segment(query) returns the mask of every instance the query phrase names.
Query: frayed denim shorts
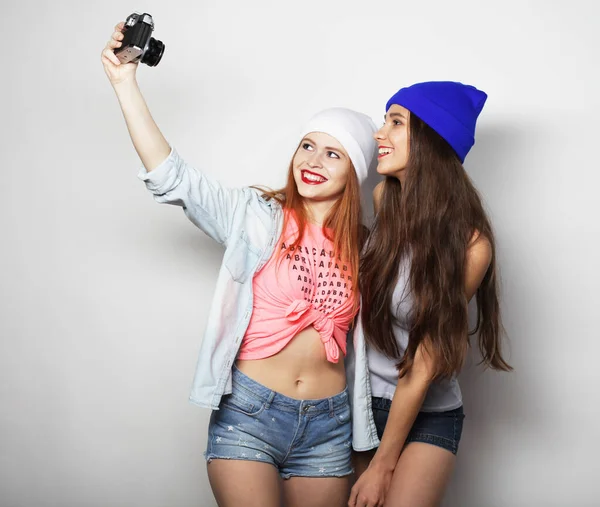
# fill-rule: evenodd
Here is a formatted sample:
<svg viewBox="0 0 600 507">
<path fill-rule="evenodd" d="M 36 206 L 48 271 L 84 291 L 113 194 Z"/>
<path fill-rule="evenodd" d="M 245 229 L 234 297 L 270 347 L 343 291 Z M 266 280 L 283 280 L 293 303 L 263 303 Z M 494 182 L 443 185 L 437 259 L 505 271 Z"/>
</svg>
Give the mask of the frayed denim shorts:
<svg viewBox="0 0 600 507">
<path fill-rule="evenodd" d="M 406 440 L 406 444 L 413 442 L 419 442 L 431 444 L 445 449 L 456 455 L 461 437 L 464 417 L 463 406 L 453 410 L 441 412 L 419 412 Z M 372 397 L 372 409 L 379 439 L 381 439 L 387 422 L 391 405 L 391 400 L 377 397 Z"/>
<path fill-rule="evenodd" d="M 351 413 L 347 388 L 342 392 L 332 397 L 316 400 L 298 400 L 279 394 L 253 380 L 234 367 L 232 393 L 222 397 L 219 410 L 212 411 L 208 432 L 208 441 L 205 456 L 209 463 L 214 459 L 228 459 L 258 461 L 271 464 L 277 468 L 282 478 L 287 479 L 294 476 L 307 477 L 343 477 L 352 473 L 351 458 Z"/>
</svg>

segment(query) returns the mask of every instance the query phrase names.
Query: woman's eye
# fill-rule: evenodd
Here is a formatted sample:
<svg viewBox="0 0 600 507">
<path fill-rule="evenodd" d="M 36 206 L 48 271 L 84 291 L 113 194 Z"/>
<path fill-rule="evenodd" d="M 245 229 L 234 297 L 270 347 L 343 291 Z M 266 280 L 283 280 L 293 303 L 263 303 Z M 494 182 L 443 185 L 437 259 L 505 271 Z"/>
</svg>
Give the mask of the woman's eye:
<svg viewBox="0 0 600 507">
<path fill-rule="evenodd" d="M 328 153 L 328 157 L 338 159 L 340 158 L 337 153 L 330 151 Z"/>
<path fill-rule="evenodd" d="M 402 122 L 399 120 L 394 120 L 393 123 L 394 126 L 402 125 Z"/>
<path fill-rule="evenodd" d="M 311 145 L 308 143 L 303 143 L 302 146 L 303 149 L 308 150 L 306 151 L 312 150 L 312 145 Z"/>
</svg>

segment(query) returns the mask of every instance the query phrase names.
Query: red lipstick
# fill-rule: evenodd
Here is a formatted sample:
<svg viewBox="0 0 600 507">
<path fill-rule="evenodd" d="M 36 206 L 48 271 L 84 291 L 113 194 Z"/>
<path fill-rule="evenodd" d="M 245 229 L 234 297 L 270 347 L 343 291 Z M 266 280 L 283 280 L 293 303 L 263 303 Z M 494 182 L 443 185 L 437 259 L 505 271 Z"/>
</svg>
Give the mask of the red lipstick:
<svg viewBox="0 0 600 507">
<path fill-rule="evenodd" d="M 328 180 L 321 175 L 307 170 L 301 170 L 301 178 L 304 183 L 311 185 L 316 185 L 324 183 Z"/>
</svg>

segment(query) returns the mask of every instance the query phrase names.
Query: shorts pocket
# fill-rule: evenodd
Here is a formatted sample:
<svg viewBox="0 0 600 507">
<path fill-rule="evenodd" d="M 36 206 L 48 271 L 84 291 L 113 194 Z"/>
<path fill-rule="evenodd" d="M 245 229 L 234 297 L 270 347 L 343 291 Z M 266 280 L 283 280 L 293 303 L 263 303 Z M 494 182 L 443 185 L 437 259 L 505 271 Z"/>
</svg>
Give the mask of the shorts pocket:
<svg viewBox="0 0 600 507">
<path fill-rule="evenodd" d="M 351 420 L 351 411 L 350 406 L 347 402 L 346 404 L 342 406 L 335 409 L 334 413 L 338 424 L 343 425 L 349 423 Z"/>
<path fill-rule="evenodd" d="M 250 400 L 234 392 L 223 396 L 221 402 L 222 408 L 244 414 L 248 416 L 255 417 L 261 414 L 265 408 L 266 404 L 263 402 L 256 400 Z"/>
</svg>

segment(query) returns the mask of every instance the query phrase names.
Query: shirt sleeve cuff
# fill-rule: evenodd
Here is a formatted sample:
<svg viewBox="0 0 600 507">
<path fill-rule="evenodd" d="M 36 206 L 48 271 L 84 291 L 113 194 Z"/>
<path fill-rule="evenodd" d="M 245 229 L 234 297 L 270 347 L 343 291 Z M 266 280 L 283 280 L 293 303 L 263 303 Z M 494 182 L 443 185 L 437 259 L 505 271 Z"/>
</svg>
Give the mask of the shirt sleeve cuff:
<svg viewBox="0 0 600 507">
<path fill-rule="evenodd" d="M 143 165 L 138 172 L 138 178 L 145 182 L 147 189 L 156 194 L 164 193 L 163 190 L 167 187 L 177 171 L 179 155 L 175 149 L 172 147 L 170 153 L 167 158 L 151 171 L 148 171 Z"/>
</svg>

